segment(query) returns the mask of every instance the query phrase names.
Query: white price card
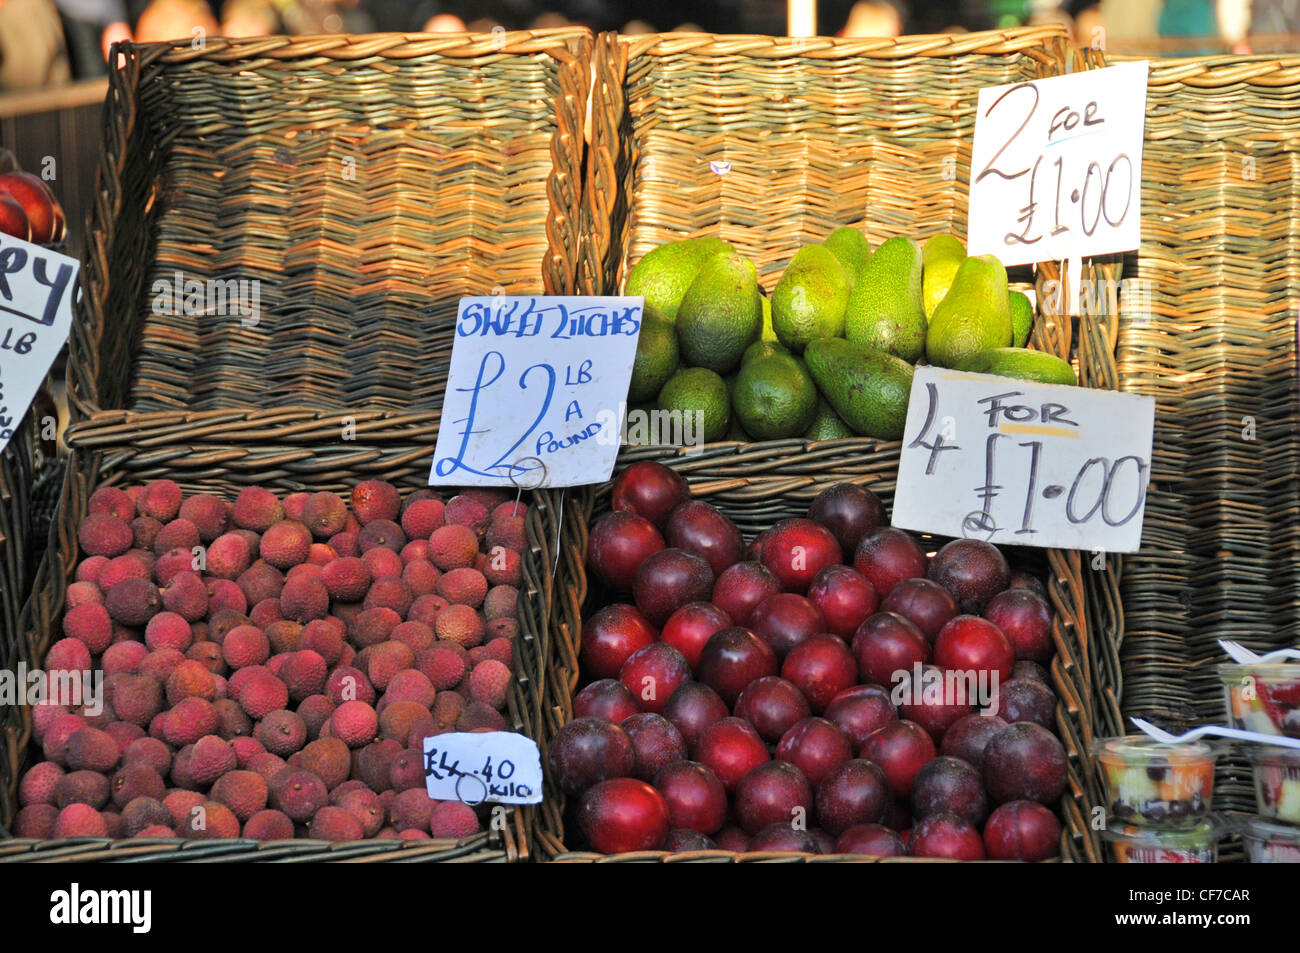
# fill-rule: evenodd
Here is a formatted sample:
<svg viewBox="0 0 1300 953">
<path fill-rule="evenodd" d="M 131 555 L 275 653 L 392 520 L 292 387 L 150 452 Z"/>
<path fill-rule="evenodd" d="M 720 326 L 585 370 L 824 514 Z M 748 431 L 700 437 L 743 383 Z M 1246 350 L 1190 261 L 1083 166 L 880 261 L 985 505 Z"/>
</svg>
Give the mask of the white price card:
<svg viewBox="0 0 1300 953">
<path fill-rule="evenodd" d="M 1139 247 L 1142 157 L 1148 65 L 1146 61 L 979 90 L 976 127 L 972 148 L 968 242 L 969 255 L 994 254 L 1007 266 L 1123 252 Z"/>
<path fill-rule="evenodd" d="M 426 789 L 429 796 L 436 800 L 456 800 L 472 805 L 488 802 L 528 804 L 541 802 L 543 777 L 539 750 L 535 742 L 523 735 L 507 731 L 446 733 L 424 739 Z"/>
<path fill-rule="evenodd" d="M 947 536 L 977 538 L 998 544 L 1126 553 L 1140 549 L 1145 502 L 1150 476 L 1155 404 L 1151 397 L 1060 385 L 1049 385 L 923 366 L 915 371 L 904 433 L 892 523 L 898 527 Z"/>
<path fill-rule="evenodd" d="M 619 446 L 626 399 L 641 322 L 643 297 L 601 297 L 493 296 L 461 298 L 437 444 L 428 482 L 432 485 L 536 486 L 570 486 L 602 482 L 610 477 Z"/>
<path fill-rule="evenodd" d="M 72 258 L 6 235 L 0 235 L 0 452 L 8 444 L 71 330 L 73 297 L 76 292 L 79 262 Z"/>
</svg>

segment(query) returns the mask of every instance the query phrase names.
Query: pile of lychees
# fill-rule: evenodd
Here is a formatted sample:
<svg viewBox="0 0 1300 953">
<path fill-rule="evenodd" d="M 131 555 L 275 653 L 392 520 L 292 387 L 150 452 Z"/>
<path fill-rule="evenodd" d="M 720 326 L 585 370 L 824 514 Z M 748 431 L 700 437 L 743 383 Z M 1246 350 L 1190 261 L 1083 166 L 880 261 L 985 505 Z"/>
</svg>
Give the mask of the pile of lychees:
<svg viewBox="0 0 1300 953">
<path fill-rule="evenodd" d="M 248 487 L 231 503 L 208 493 L 185 496 L 175 482 L 163 480 L 128 489 L 104 487 L 94 493 L 78 533 L 82 559 L 66 595 L 61 635 L 43 659 L 44 697 L 33 710 L 33 733 L 45 756 L 21 778 L 15 833 L 21 837 L 152 837 L 357 840 L 365 838 L 459 838 L 480 831 L 480 817 L 469 805 L 431 800 L 425 790 L 423 739 L 448 731 L 503 730 L 515 635 L 527 506 L 498 490 L 471 489 L 446 499 L 424 488 L 402 499 L 396 487 L 380 480 L 358 483 L 348 500 L 333 492 L 293 493 L 281 499 L 265 488 Z M 87 691 L 69 695 L 73 682 Z"/>
</svg>

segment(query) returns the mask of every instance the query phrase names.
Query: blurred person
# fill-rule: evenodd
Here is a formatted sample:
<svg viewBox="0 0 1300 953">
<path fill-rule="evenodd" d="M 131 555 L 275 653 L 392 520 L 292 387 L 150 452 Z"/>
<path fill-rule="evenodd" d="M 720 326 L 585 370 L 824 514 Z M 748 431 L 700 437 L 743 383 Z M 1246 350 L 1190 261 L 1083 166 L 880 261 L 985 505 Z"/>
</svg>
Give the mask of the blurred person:
<svg viewBox="0 0 1300 953">
<path fill-rule="evenodd" d="M 1250 5 L 1249 33 L 1259 35 L 1274 35 L 1300 33 L 1300 0 L 1254 0 Z"/>
<path fill-rule="evenodd" d="M 490 33 L 495 28 L 505 29 L 504 25 L 498 21 L 489 17 L 481 17 L 469 22 L 466 27 L 467 31 L 473 33 Z"/>
<path fill-rule="evenodd" d="M 688 21 L 679 24 L 673 28 L 671 32 L 678 33 L 698 33 L 705 32 L 699 25 L 693 22 Z"/>
<path fill-rule="evenodd" d="M 227 37 L 253 37 L 273 35 L 279 32 L 279 18 L 274 8 L 268 0 L 227 0 L 221 10 L 221 34 Z"/>
<path fill-rule="evenodd" d="M 1081 47 L 1102 50 L 1106 49 L 1106 21 L 1101 4 L 1091 3 L 1078 9 L 1074 14 L 1073 36 L 1075 44 Z"/>
<path fill-rule="evenodd" d="M 37 89 L 71 81 L 72 73 L 59 14 L 52 0 L 0 0 L 0 90 Z"/>
<path fill-rule="evenodd" d="M 533 19 L 528 28 L 531 30 L 538 30 L 564 28 L 571 25 L 569 19 L 561 13 L 547 11 L 540 14 Z"/>
<path fill-rule="evenodd" d="M 1250 30 L 1252 19 L 1252 0 L 1215 0 L 1215 17 L 1220 38 L 1233 54 L 1249 54 L 1250 48 L 1246 41 L 1247 34 Z"/>
<path fill-rule="evenodd" d="M 1159 35 L 1166 37 L 1186 37 L 1193 38 L 1217 36 L 1217 27 L 1213 0 L 1165 0 L 1159 19 Z"/>
<path fill-rule="evenodd" d="M 422 27 L 422 32 L 431 33 L 458 33 L 467 32 L 467 26 L 460 17 L 447 13 L 439 13 L 429 18 Z"/>
<path fill-rule="evenodd" d="M 859 0 L 850 11 L 847 22 L 838 35 L 847 38 L 892 37 L 901 36 L 903 31 L 903 15 L 899 8 L 886 0 Z"/>
<path fill-rule="evenodd" d="M 643 35 L 652 34 L 657 32 L 653 25 L 643 20 L 637 19 L 633 19 L 624 24 L 620 31 L 623 35 Z"/>
<path fill-rule="evenodd" d="M 220 34 L 219 26 L 207 5 L 189 0 L 152 0 L 141 14 L 135 30 L 136 42 L 145 43 L 194 38 L 200 36 L 214 36 Z"/>
<path fill-rule="evenodd" d="M 55 0 L 62 20 L 64 33 L 74 75 L 80 79 L 106 75 L 108 52 L 114 42 L 132 39 L 125 0 Z"/>
</svg>

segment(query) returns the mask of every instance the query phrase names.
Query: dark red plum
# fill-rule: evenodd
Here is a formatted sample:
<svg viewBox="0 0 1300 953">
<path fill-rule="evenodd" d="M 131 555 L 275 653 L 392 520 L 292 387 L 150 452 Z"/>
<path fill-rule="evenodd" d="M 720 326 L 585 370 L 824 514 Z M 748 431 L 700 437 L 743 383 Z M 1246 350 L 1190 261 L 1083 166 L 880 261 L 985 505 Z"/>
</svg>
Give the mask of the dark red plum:
<svg viewBox="0 0 1300 953">
<path fill-rule="evenodd" d="M 933 662 L 943 668 L 958 671 L 971 671 L 997 674 L 999 683 L 1010 680 L 1015 661 L 1014 650 L 1005 635 L 992 623 L 977 616 L 959 615 L 945 625 L 934 642 Z"/>
<path fill-rule="evenodd" d="M 687 682 L 679 687 L 669 698 L 661 712 L 680 731 L 690 754 L 695 752 L 700 736 L 706 728 L 729 715 L 729 710 L 725 702 L 709 686 L 696 682 Z"/>
<path fill-rule="evenodd" d="M 617 477 L 612 488 L 611 507 L 614 511 L 629 510 L 641 516 L 661 528 L 665 525 L 672 511 L 680 504 L 690 499 L 690 488 L 685 479 L 676 471 L 652 461 L 633 463 Z"/>
<path fill-rule="evenodd" d="M 740 529 L 715 507 L 701 501 L 691 500 L 681 504 L 672 511 L 666 524 L 664 535 L 667 545 L 693 553 L 703 558 L 709 563 L 715 578 L 732 565 L 740 561 L 743 555 L 744 544 Z"/>
<path fill-rule="evenodd" d="M 578 809 L 578 824 L 585 839 L 597 851 L 608 854 L 657 849 L 662 845 L 669 831 L 668 808 L 662 796 L 649 784 L 633 778 L 619 777 L 596 784 L 585 792 Z"/>
<path fill-rule="evenodd" d="M 711 603 L 697 602 L 683 606 L 675 611 L 665 623 L 660 633 L 660 641 L 672 646 L 681 652 L 693 669 L 697 667 L 701 651 L 709 638 L 718 631 L 734 624 L 726 613 Z"/>
<path fill-rule="evenodd" d="M 896 798 L 904 800 L 910 798 L 914 780 L 917 774 L 925 764 L 935 757 L 936 751 L 932 738 L 921 726 L 906 720 L 899 720 L 885 725 L 868 736 L 861 748 L 860 757 L 874 762 L 884 771 Z"/>
<path fill-rule="evenodd" d="M 825 630 L 825 622 L 819 610 L 806 598 L 794 593 L 778 593 L 765 600 L 754 609 L 750 617 L 750 628 L 774 650 L 779 658 L 783 658 L 795 645 L 805 639 Z"/>
<path fill-rule="evenodd" d="M 912 672 L 916 664 L 929 661 L 932 647 L 916 626 L 902 616 L 893 613 L 879 612 L 865 620 L 854 635 L 851 648 L 857 662 L 860 676 L 864 682 L 890 688 L 897 684 L 899 679 Z"/>
<path fill-rule="evenodd" d="M 813 832 L 796 830 L 792 828 L 789 822 L 772 824 L 753 836 L 749 841 L 747 848 L 748 852 L 795 852 L 811 854 L 820 854 L 822 845 Z"/>
<path fill-rule="evenodd" d="M 952 594 L 961 612 L 979 615 L 992 598 L 1007 588 L 1010 574 L 1006 560 L 996 546 L 982 540 L 970 539 L 956 539 L 942 547 L 931 560 L 925 576 L 940 584 Z"/>
<path fill-rule="evenodd" d="M 764 741 L 774 745 L 796 723 L 811 714 L 809 703 L 800 690 L 785 679 L 775 676 L 769 676 L 754 681 L 743 690 L 735 706 L 733 714 L 750 722 Z"/>
<path fill-rule="evenodd" d="M 854 758 L 839 765 L 826 774 L 817 788 L 816 801 L 818 821 L 826 831 L 837 837 L 853 827 L 864 824 L 876 824 L 881 821 L 893 800 L 892 790 L 882 769 L 872 761 Z"/>
<path fill-rule="evenodd" d="M 724 786 L 711 769 L 701 763 L 683 760 L 665 766 L 655 777 L 654 786 L 660 791 L 669 807 L 671 824 L 676 828 L 690 829 L 710 836 L 722 829 L 727 813 L 727 794 Z"/>
<path fill-rule="evenodd" d="M 616 679 L 606 678 L 591 683 L 584 688 L 573 698 L 574 717 L 600 717 L 618 723 L 642 710 L 629 689 Z"/>
<path fill-rule="evenodd" d="M 977 770 L 982 771 L 985 749 L 992 738 L 1009 724 L 1000 716 L 975 713 L 966 716 L 955 723 L 944 733 L 940 748 L 942 755 L 958 758 L 970 764 Z"/>
<path fill-rule="evenodd" d="M 737 826 L 732 825 L 724 828 L 717 833 L 714 838 L 720 850 L 729 851 L 735 853 L 743 853 L 749 850 L 750 837 Z"/>
<path fill-rule="evenodd" d="M 889 696 L 888 691 L 877 685 L 858 685 L 840 692 L 827 707 L 823 716 L 843 731 L 856 751 L 871 732 L 888 723 L 898 719 L 897 711 Z"/>
<path fill-rule="evenodd" d="M 757 606 L 771 596 L 781 592 L 781 584 L 775 575 L 758 561 L 739 562 L 723 571 L 716 579 L 712 595 L 712 603 L 730 616 L 733 624 L 748 627 L 752 624 L 751 617 Z"/>
<path fill-rule="evenodd" d="M 760 678 L 777 674 L 778 668 L 777 656 L 769 646 L 752 631 L 738 627 L 730 627 L 721 630 L 709 639 L 701 653 L 698 671 L 700 681 L 713 688 L 727 705 L 734 705 L 740 694 L 748 685 Z"/>
<path fill-rule="evenodd" d="M 619 679 L 633 694 L 643 711 L 658 713 L 662 711 L 669 697 L 683 684 L 691 680 L 692 674 L 691 667 L 680 651 L 660 641 L 640 649 L 629 658 L 620 669 Z"/>
<path fill-rule="evenodd" d="M 928 579 L 916 577 L 900 581 L 880 604 L 881 611 L 893 612 L 913 622 L 931 644 L 945 624 L 958 614 L 957 603 L 948 591 L 938 584 Z"/>
<path fill-rule="evenodd" d="M 776 759 L 793 763 L 800 770 L 813 786 L 817 787 L 832 769 L 853 758 L 852 746 L 846 736 L 830 722 L 822 718 L 810 717 L 795 724 L 782 737 L 776 748 Z"/>
<path fill-rule="evenodd" d="M 646 712 L 633 715 L 620 724 L 632 742 L 634 753 L 634 768 L 632 774 L 639 779 L 652 782 L 662 768 L 672 763 L 685 760 L 687 756 L 686 744 L 677 728 L 662 715 Z"/>
<path fill-rule="evenodd" d="M 982 823 L 988 812 L 988 801 L 979 772 L 966 761 L 953 757 L 939 756 L 924 765 L 914 780 L 911 798 L 912 815 L 918 820 L 945 811 L 958 814 L 974 825 Z"/>
<path fill-rule="evenodd" d="M 882 527 L 864 536 L 860 540 L 854 553 L 853 567 L 871 583 L 879 599 L 885 599 L 896 585 L 904 579 L 925 576 L 927 559 L 925 552 L 908 532 L 890 527 Z"/>
<path fill-rule="evenodd" d="M 593 526 L 589 540 L 588 565 L 595 576 L 607 585 L 620 590 L 630 590 L 637 570 L 647 558 L 666 547 L 664 537 L 651 522 L 629 511 L 616 511 L 605 514 Z"/>
<path fill-rule="evenodd" d="M 1036 862 L 1059 857 L 1061 824 L 1049 809 L 1033 801 L 1020 800 L 1006 803 L 995 809 L 988 819 L 984 829 L 984 842 L 988 859 Z"/>
<path fill-rule="evenodd" d="M 822 633 L 803 640 L 786 655 L 781 668 L 781 676 L 800 690 L 808 700 L 813 713 L 822 714 L 834 697 L 857 683 L 858 669 L 853 654 L 843 639 L 828 633 Z"/>
<path fill-rule="evenodd" d="M 741 828 L 752 835 L 773 824 L 791 825 L 797 819 L 806 819 L 813 806 L 813 791 L 806 778 L 794 765 L 783 761 L 770 761 L 754 767 L 737 783 L 735 795 L 735 813 Z"/>
<path fill-rule="evenodd" d="M 668 834 L 664 841 L 661 849 L 675 853 L 709 850 L 717 850 L 718 846 L 712 839 L 703 834 L 696 831 L 683 829 L 672 829 Z"/>
<path fill-rule="evenodd" d="M 697 760 L 711 769 L 723 784 L 729 794 L 734 793 L 741 778 L 755 767 L 770 760 L 770 756 L 760 737 L 749 723 L 738 718 L 728 716 L 705 729 L 698 742 L 696 754 Z"/>
<path fill-rule="evenodd" d="M 810 505 L 809 518 L 825 527 L 834 535 L 844 554 L 851 554 L 860 539 L 886 523 L 885 509 L 877 494 L 863 487 L 848 483 L 837 483 L 821 491 Z"/>
<path fill-rule="evenodd" d="M 877 611 L 877 600 L 873 586 L 857 571 L 845 566 L 832 566 L 821 571 L 814 579 L 808 590 L 808 599 L 821 614 L 825 624 L 825 630 L 847 640 L 851 638 L 863 621 Z"/>
<path fill-rule="evenodd" d="M 938 812 L 918 821 L 913 829 L 909 842 L 910 856 L 972 861 L 982 860 L 986 858 L 983 842 L 977 829 L 963 817 L 949 812 Z"/>
<path fill-rule="evenodd" d="M 998 698 L 998 714 L 1009 723 L 1030 722 L 1051 731 L 1055 725 L 1056 696 L 1047 686 L 1033 679 L 1013 679 L 999 685 Z"/>
<path fill-rule="evenodd" d="M 1065 789 L 1067 777 L 1067 759 L 1060 741 L 1047 730 L 1027 721 L 1010 725 L 993 737 L 986 748 L 983 773 L 986 790 L 995 802 L 1002 803 L 1017 800 L 1030 800 L 1043 804 L 1055 803 Z"/>
<path fill-rule="evenodd" d="M 923 666 L 919 683 L 914 672 L 901 680 L 892 696 L 898 703 L 898 711 L 901 718 L 912 721 L 924 728 L 938 746 L 949 727 L 974 711 L 975 701 L 982 697 L 977 676 L 970 673 L 946 672 L 936 666 Z"/>
<path fill-rule="evenodd" d="M 621 667 L 632 654 L 656 641 L 657 631 L 637 608 L 625 604 L 613 604 L 597 611 L 582 624 L 580 659 L 584 668 L 594 679 L 617 678 Z"/>
<path fill-rule="evenodd" d="M 1044 599 L 1048 598 L 1047 588 L 1039 577 L 1023 570 L 1013 570 L 1009 575 L 1008 589 L 1026 589 L 1032 591 Z"/>
<path fill-rule="evenodd" d="M 1026 660 L 1046 664 L 1055 653 L 1052 631 L 1053 612 L 1045 599 L 1028 589 L 1009 589 L 994 596 L 985 607 L 983 615 L 1004 633 L 1012 645 L 1017 660 Z"/>
<path fill-rule="evenodd" d="M 653 625 L 660 626 L 681 606 L 694 602 L 707 601 L 711 595 L 714 581 L 713 573 L 707 561 L 697 555 L 678 549 L 665 549 L 648 557 L 637 570 L 633 585 L 634 603 Z"/>
<path fill-rule="evenodd" d="M 549 748 L 549 761 L 552 774 L 563 791 L 571 796 L 580 794 L 593 785 L 606 780 L 631 775 L 635 764 L 635 754 L 631 739 L 618 725 L 601 718 L 585 717 L 572 720 L 558 731 Z"/>
<path fill-rule="evenodd" d="M 843 561 L 840 545 L 830 531 L 821 525 L 805 519 L 792 519 L 779 522 L 771 530 L 763 544 L 761 562 L 780 580 L 783 590 L 803 594 L 820 571 Z"/>
<path fill-rule="evenodd" d="M 1017 679 L 1028 679 L 1040 682 L 1050 689 L 1055 693 L 1050 675 L 1047 669 L 1041 664 L 1027 660 L 1018 660 L 1013 668 L 1012 678 Z"/>
<path fill-rule="evenodd" d="M 836 840 L 835 853 L 857 854 L 886 857 L 893 856 L 906 856 L 907 848 L 894 830 L 879 824 L 862 824 L 853 827 L 842 833 Z"/>
</svg>

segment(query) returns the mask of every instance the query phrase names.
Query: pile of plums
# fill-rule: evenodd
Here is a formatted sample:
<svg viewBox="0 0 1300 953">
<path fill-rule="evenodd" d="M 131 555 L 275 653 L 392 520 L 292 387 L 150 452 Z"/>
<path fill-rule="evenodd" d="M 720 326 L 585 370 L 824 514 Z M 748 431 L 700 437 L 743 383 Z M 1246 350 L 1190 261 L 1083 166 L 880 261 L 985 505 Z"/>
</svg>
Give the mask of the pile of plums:
<svg viewBox="0 0 1300 953">
<path fill-rule="evenodd" d="M 812 501 L 807 517 L 781 520 L 747 543 L 735 523 L 711 504 L 693 498 L 678 472 L 650 461 L 625 468 L 612 487 L 612 509 L 593 525 L 587 567 L 610 598 L 583 622 L 580 651 L 585 685 L 573 699 L 574 718 L 557 733 L 548 750 L 552 778 L 568 797 L 569 824 L 587 848 L 606 853 L 651 850 L 787 851 L 976 859 L 1042 860 L 1058 855 L 1061 827 L 1053 809 L 1066 786 L 1066 754 L 1054 732 L 1056 701 L 1045 666 L 1054 654 L 1051 611 L 1040 580 L 1011 569 L 999 548 L 979 540 L 952 540 L 930 556 L 915 536 L 889 525 L 878 496 L 854 483 L 831 484 Z"/>
</svg>

